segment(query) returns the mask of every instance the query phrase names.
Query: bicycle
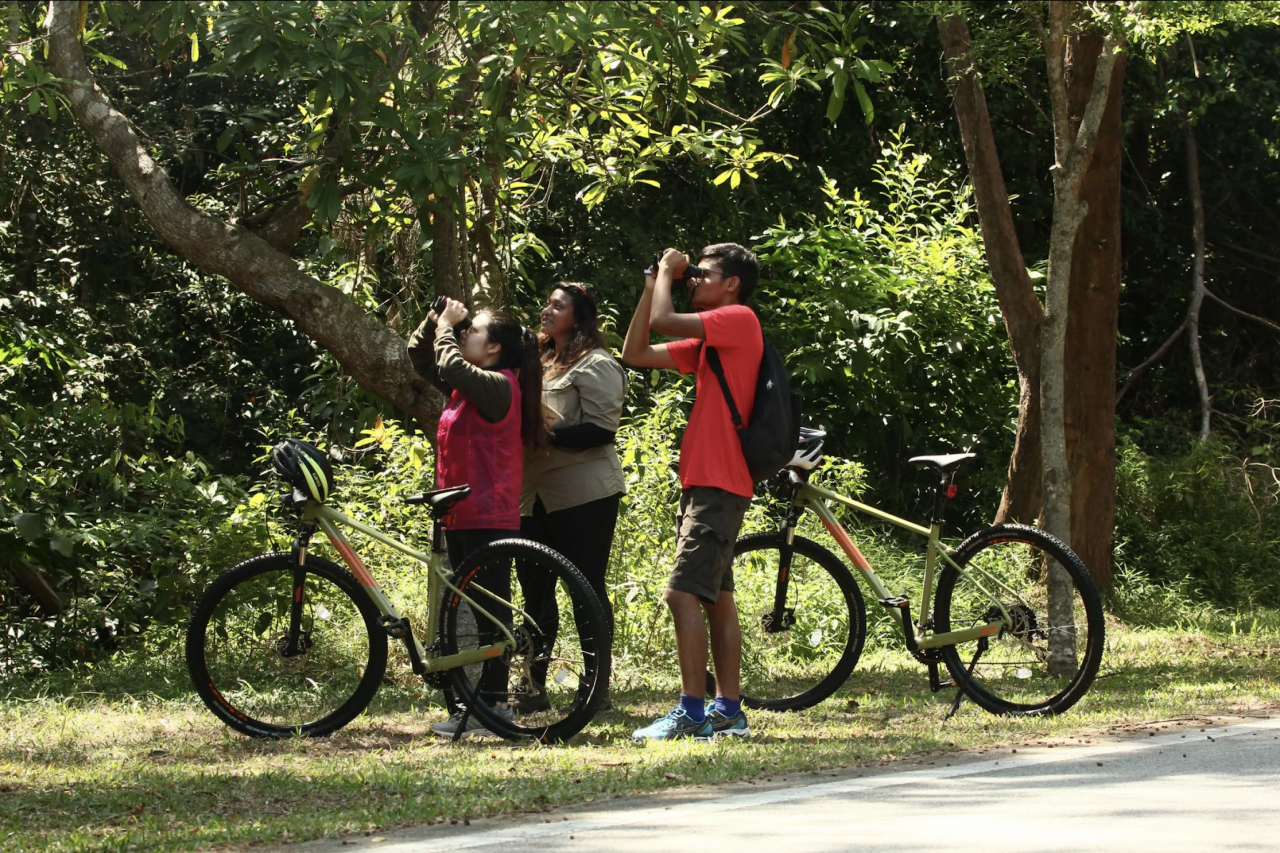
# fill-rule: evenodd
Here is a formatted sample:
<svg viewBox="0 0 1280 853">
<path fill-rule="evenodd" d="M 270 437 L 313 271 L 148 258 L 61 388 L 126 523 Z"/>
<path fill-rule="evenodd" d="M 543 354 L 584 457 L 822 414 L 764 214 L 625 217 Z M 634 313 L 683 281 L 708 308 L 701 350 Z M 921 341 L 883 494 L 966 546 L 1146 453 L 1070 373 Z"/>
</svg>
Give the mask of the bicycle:
<svg viewBox="0 0 1280 853">
<path fill-rule="evenodd" d="M 461 736 L 472 713 L 490 732 L 507 738 L 562 742 L 580 731 L 594 716 L 607 692 L 611 663 L 609 624 L 601 603 L 583 576 L 559 553 L 526 539 L 503 539 L 469 554 L 451 573 L 444 568 L 443 519 L 472 490 L 464 485 L 405 499 L 408 504 L 426 506 L 432 517 L 432 547 L 429 555 L 327 506 L 332 469 L 296 475 L 284 506 L 297 517 L 298 529 L 291 551 L 262 554 L 228 569 L 208 586 L 194 609 L 186 636 L 186 662 L 196 690 L 208 708 L 231 728 L 254 737 L 326 736 L 350 722 L 369 705 L 383 680 L 387 664 L 389 638 L 403 641 L 414 673 L 445 692 L 446 705 L 465 714 L 454 740 Z M 351 528 L 428 567 L 426 646 L 345 539 L 339 527 Z M 518 583 L 508 602 L 476 582 L 519 564 L 522 576 L 546 580 L 531 603 Z M 308 553 L 311 537 L 321 530 L 348 568 Z M 507 719 L 494 708 L 503 701 L 522 711 Z M 306 445 L 327 466 L 319 450 Z M 573 617 L 560 620 L 562 609 Z"/>
<path fill-rule="evenodd" d="M 928 667 L 932 691 L 958 687 L 949 717 L 965 695 L 989 713 L 1019 715 L 1061 714 L 1085 695 L 1097 673 L 1105 643 L 1101 598 L 1084 564 L 1064 543 L 1043 530 L 1016 524 L 1000 524 L 972 534 L 952 551 L 941 542 L 946 502 L 956 494 L 955 472 L 975 454 L 913 457 L 909 463 L 933 466 L 939 475 L 930 527 L 925 527 L 807 481 L 822 460 L 822 430 L 802 429 L 800 447 L 791 464 L 770 480 L 769 487 L 787 506 L 779 531 L 745 536 L 736 541 L 733 572 L 743 634 L 742 691 L 744 704 L 754 709 L 795 710 L 811 707 L 831 695 L 848 679 L 862 652 L 867 630 L 866 610 L 860 588 L 844 562 L 820 544 L 796 535 L 797 524 L 806 510 L 818 517 L 902 632 L 907 651 Z M 831 510 L 834 502 L 927 538 L 922 594 L 915 622 L 908 598 L 888 590 Z M 952 677 L 945 681 L 939 677 L 939 664 L 944 664 Z M 714 691 L 714 675 L 708 673 L 708 690 Z M 930 606 L 935 572 L 938 586 Z"/>
</svg>

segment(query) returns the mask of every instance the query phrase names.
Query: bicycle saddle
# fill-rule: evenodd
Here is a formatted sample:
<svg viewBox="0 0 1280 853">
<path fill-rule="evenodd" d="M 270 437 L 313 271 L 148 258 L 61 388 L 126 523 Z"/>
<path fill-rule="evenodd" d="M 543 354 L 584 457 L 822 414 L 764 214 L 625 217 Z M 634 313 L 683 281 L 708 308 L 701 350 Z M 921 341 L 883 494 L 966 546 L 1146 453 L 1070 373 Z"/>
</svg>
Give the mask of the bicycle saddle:
<svg viewBox="0 0 1280 853">
<path fill-rule="evenodd" d="M 448 514 L 451 508 L 471 493 L 471 488 L 467 485 L 455 487 L 428 492 L 421 495 L 406 498 L 406 503 L 412 505 L 426 505 L 430 507 L 433 517 L 439 519 Z"/>
<path fill-rule="evenodd" d="M 918 456 L 909 459 L 908 464 L 934 465 L 941 473 L 946 474 L 954 471 L 970 460 L 976 458 L 976 454 L 967 453 L 959 454 Z"/>
</svg>

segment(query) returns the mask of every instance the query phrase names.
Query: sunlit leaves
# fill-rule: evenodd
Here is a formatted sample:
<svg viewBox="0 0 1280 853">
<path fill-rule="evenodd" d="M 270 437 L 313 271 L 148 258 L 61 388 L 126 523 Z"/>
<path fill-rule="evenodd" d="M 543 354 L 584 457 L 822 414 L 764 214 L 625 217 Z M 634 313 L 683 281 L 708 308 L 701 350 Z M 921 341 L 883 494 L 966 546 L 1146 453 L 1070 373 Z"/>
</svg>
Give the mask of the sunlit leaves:
<svg viewBox="0 0 1280 853">
<path fill-rule="evenodd" d="M 766 232 L 759 249 L 772 274 L 758 299 L 806 397 L 806 421 L 841 425 L 843 452 L 852 454 L 865 439 L 858 425 L 874 419 L 866 434 L 883 434 L 885 425 L 911 447 L 916 434 L 960 446 L 993 439 L 1013 426 L 1012 385 L 998 378 L 1012 376 L 1007 344 L 968 198 L 952 177 L 938 175 L 928 156 L 913 152 L 898 133 L 880 152 L 875 196 L 843 192 L 829 179 L 825 185 L 826 211 L 782 223 Z"/>
</svg>

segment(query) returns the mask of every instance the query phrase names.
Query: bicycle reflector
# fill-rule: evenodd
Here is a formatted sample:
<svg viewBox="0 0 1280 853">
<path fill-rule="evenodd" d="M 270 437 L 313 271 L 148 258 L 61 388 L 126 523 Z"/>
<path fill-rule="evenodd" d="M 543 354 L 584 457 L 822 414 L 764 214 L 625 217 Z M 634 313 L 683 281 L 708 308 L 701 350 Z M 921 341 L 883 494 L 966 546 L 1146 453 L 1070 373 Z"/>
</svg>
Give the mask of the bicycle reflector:
<svg viewBox="0 0 1280 853">
<path fill-rule="evenodd" d="M 322 504 L 332 492 L 334 477 L 332 466 L 327 456 L 312 444 L 290 438 L 272 448 L 272 458 L 276 471 L 298 491 Z"/>
</svg>

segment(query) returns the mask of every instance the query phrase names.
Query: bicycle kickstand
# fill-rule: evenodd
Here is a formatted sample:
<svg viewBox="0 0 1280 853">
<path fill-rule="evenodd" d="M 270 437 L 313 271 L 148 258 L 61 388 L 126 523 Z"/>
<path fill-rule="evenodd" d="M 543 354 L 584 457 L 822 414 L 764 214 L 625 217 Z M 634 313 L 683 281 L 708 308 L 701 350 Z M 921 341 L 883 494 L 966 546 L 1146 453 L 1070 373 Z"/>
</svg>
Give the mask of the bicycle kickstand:
<svg viewBox="0 0 1280 853">
<path fill-rule="evenodd" d="M 451 739 L 453 743 L 457 743 L 465 732 L 471 713 L 471 706 L 469 704 L 463 707 L 462 715 L 458 726 Z"/>
<path fill-rule="evenodd" d="M 971 676 L 979 658 L 987 651 L 985 638 L 980 641 L 972 659 L 966 669 L 967 675 Z M 957 712 L 965 693 L 956 682 L 956 694 L 949 710 L 943 721 L 948 720 Z"/>
</svg>

